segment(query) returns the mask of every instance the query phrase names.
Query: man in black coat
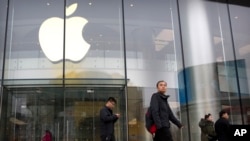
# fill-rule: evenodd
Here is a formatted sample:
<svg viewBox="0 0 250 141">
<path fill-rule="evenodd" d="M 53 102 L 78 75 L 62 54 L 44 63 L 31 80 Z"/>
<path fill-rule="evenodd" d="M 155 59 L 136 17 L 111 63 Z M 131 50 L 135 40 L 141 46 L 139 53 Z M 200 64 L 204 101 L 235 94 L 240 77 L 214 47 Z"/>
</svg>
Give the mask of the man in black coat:
<svg viewBox="0 0 250 141">
<path fill-rule="evenodd" d="M 109 97 L 105 105 L 100 111 L 100 129 L 101 141 L 115 141 L 114 130 L 114 125 L 117 120 L 120 116 L 120 114 L 113 114 L 113 112 L 112 110 L 115 106 L 116 102 L 115 98 L 111 97 Z"/>
<path fill-rule="evenodd" d="M 180 122 L 181 121 L 177 120 L 172 111 L 167 100 L 168 100 L 169 96 L 165 94 L 167 90 L 167 84 L 165 81 L 161 80 L 162 81 L 158 81 L 156 85 L 158 92 L 153 94 L 151 98 L 150 105 L 153 119 L 157 129 L 155 134 L 154 137 L 154 141 L 173 141 L 171 132 L 170 131 L 170 121 L 180 128 L 184 127 L 183 126 Z"/>
<path fill-rule="evenodd" d="M 229 141 L 230 130 L 229 115 L 227 111 L 225 110 L 223 110 L 219 112 L 219 118 L 215 123 L 215 131 L 217 135 L 218 139 L 218 141 Z"/>
</svg>

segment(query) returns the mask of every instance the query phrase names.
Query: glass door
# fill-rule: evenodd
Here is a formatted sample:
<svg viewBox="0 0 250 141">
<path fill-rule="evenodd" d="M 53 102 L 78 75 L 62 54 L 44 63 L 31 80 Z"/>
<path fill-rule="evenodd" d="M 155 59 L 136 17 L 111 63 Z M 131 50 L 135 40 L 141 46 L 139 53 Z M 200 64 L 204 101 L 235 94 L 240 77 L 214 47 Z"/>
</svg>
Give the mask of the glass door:
<svg viewBox="0 0 250 141">
<path fill-rule="evenodd" d="M 88 88 L 84 87 L 82 88 L 78 87 L 68 88 L 70 87 L 62 88 L 40 88 L 17 88 L 5 89 L 4 94 L 4 100 L 5 106 L 2 107 L 1 122 L 1 131 L 0 140 L 11 141 L 41 141 L 49 132 L 52 136 L 53 141 L 100 141 L 99 125 L 99 111 L 104 105 L 108 97 L 115 97 L 117 101 L 117 105 L 113 112 L 119 112 L 122 116 L 115 125 L 115 135 L 118 140 L 126 140 L 126 124 L 125 100 L 124 91 L 119 87 L 102 87 Z"/>
</svg>

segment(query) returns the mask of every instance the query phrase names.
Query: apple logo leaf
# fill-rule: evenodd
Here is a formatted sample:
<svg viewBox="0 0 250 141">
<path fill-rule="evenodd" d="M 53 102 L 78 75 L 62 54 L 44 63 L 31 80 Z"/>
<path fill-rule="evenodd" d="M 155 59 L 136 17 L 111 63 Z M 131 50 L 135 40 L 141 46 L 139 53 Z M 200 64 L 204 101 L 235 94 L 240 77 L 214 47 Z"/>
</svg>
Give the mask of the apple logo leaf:
<svg viewBox="0 0 250 141">
<path fill-rule="evenodd" d="M 75 12 L 75 11 L 77 8 L 77 3 L 75 3 L 66 8 L 66 16 L 68 16 Z"/>
</svg>

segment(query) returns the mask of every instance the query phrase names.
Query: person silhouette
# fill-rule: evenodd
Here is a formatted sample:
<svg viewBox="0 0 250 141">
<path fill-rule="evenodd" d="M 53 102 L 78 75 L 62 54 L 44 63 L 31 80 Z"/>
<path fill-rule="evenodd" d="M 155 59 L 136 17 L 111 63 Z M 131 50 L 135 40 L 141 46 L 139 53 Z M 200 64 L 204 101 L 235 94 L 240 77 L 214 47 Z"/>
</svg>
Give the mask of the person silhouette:
<svg viewBox="0 0 250 141">
<path fill-rule="evenodd" d="M 45 133 L 43 137 L 42 136 L 42 141 L 52 141 L 52 134 L 49 130 L 45 130 Z"/>
</svg>

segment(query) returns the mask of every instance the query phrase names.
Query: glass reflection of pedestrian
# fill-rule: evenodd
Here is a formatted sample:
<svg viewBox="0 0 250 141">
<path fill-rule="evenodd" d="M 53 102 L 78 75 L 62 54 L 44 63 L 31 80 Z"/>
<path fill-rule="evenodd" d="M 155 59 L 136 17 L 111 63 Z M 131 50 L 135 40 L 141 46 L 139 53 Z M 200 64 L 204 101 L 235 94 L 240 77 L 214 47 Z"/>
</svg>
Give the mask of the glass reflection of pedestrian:
<svg viewBox="0 0 250 141">
<path fill-rule="evenodd" d="M 100 111 L 100 127 L 101 137 L 101 141 L 115 141 L 114 130 L 114 125 L 117 120 L 120 116 L 120 114 L 113 114 L 113 112 L 112 110 L 115 106 L 116 102 L 115 98 L 111 97 L 109 97 L 105 105 Z"/>
<path fill-rule="evenodd" d="M 167 92 L 167 84 L 165 81 L 161 80 L 159 81 L 158 81 L 156 85 L 157 88 L 157 92 L 152 95 L 150 103 L 151 110 L 153 119 L 156 125 L 157 130 L 154 136 L 154 141 L 173 141 L 173 138 L 170 129 L 170 121 L 180 128 L 184 127 L 183 126 L 180 122 L 174 115 L 169 105 L 168 101 L 169 95 L 164 94 Z"/>
<path fill-rule="evenodd" d="M 217 140 L 216 133 L 214 128 L 214 124 L 213 119 L 211 114 L 210 113 L 206 115 L 205 114 L 204 118 L 201 119 L 199 123 L 199 126 L 201 130 L 201 141 L 215 141 Z"/>
<path fill-rule="evenodd" d="M 45 133 L 43 137 L 42 136 L 42 141 L 52 141 L 52 134 L 49 130 L 45 130 Z"/>
<path fill-rule="evenodd" d="M 227 111 L 225 110 L 221 110 L 219 113 L 219 118 L 215 123 L 215 130 L 218 137 L 218 141 L 229 141 L 230 130 L 229 115 Z"/>
</svg>

